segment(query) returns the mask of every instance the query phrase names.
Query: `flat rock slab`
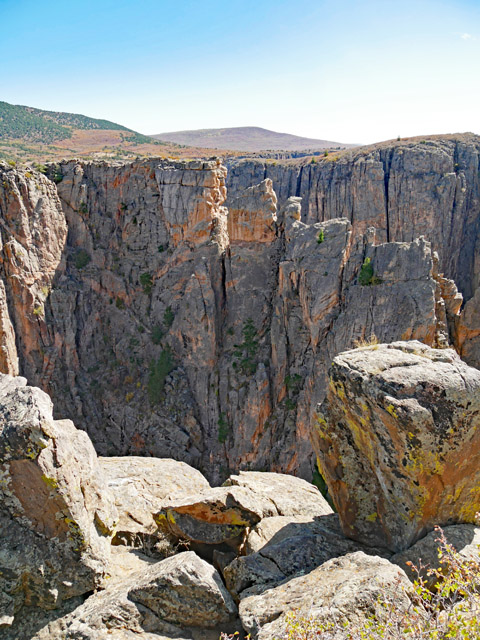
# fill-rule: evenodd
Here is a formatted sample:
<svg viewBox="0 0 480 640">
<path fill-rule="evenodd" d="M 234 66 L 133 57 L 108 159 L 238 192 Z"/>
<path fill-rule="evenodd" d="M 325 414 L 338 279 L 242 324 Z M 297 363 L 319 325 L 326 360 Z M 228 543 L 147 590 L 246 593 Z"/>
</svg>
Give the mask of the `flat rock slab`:
<svg viewBox="0 0 480 640">
<path fill-rule="evenodd" d="M 157 529 L 152 514 L 158 512 L 165 503 L 176 497 L 210 489 L 209 483 L 200 472 L 183 462 L 173 460 L 148 457 L 129 456 L 127 457 L 99 457 L 99 463 L 108 486 L 114 498 L 119 515 L 119 522 L 116 529 L 117 537 L 134 537 L 138 534 L 153 535 Z"/>
<path fill-rule="evenodd" d="M 240 471 L 238 475 L 232 475 L 224 484 L 228 486 L 238 486 L 245 487 L 270 499 L 274 504 L 278 516 L 294 516 L 299 515 L 312 516 L 319 516 L 333 513 L 332 508 L 314 485 L 300 478 L 289 475 L 270 472 Z"/>
<path fill-rule="evenodd" d="M 270 640 L 285 637 L 286 629 L 286 613 L 295 611 L 299 618 L 310 617 L 321 623 L 326 623 L 335 617 L 341 621 L 347 621 L 354 629 L 375 611 L 380 618 L 384 612 L 377 601 L 380 595 L 383 599 L 395 598 L 396 606 L 404 609 L 409 605 L 408 593 L 412 590 L 412 586 L 405 574 L 399 567 L 382 558 L 367 555 L 359 551 L 340 558 L 330 560 L 306 575 L 287 580 L 282 584 L 259 595 L 253 595 L 242 600 L 239 606 L 240 617 L 245 630 L 260 640 Z"/>
<path fill-rule="evenodd" d="M 386 546 L 394 552 L 403 551 L 438 524 L 473 523 L 480 508 L 480 467 L 478 463 L 480 444 L 480 371 L 464 364 L 453 350 L 434 349 L 415 341 L 365 347 L 342 353 L 334 359 L 329 372 L 329 387 L 326 400 L 319 408 L 313 431 L 313 440 L 320 467 L 338 511 L 344 532 L 347 536 L 371 545 Z"/>
<path fill-rule="evenodd" d="M 274 515 L 276 510 L 273 501 L 244 487 L 232 486 L 215 488 L 203 494 L 188 497 L 178 500 L 174 500 L 153 517 L 160 528 L 179 538 L 201 543 L 216 544 L 236 540 L 244 534 L 246 527 L 254 526 L 265 516 Z"/>
</svg>

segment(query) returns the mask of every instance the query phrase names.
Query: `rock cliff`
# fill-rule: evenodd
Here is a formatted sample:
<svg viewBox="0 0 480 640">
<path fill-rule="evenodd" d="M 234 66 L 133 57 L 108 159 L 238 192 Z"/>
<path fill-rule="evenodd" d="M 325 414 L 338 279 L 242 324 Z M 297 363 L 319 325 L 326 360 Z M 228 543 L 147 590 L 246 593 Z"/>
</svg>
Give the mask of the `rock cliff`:
<svg viewBox="0 0 480 640">
<path fill-rule="evenodd" d="M 346 152 L 341 157 L 299 167 L 246 161 L 225 169 L 217 160 L 185 162 L 147 160 L 119 166 L 66 160 L 44 174 L 0 165 L 0 369 L 9 374 L 21 373 L 52 396 L 58 415 L 70 417 L 89 434 L 102 455 L 152 455 L 180 459 L 204 471 L 215 484 L 226 477 L 229 469 L 285 471 L 311 479 L 312 459 L 309 431 L 317 403 L 326 396 L 326 370 L 334 355 L 375 334 L 381 342 L 415 338 L 434 346 L 453 342 L 471 364 L 477 364 L 479 328 L 475 312 L 478 271 L 477 227 L 479 218 L 478 137 L 398 143 Z M 461 297 L 451 277 L 467 301 L 460 314 Z"/>
</svg>

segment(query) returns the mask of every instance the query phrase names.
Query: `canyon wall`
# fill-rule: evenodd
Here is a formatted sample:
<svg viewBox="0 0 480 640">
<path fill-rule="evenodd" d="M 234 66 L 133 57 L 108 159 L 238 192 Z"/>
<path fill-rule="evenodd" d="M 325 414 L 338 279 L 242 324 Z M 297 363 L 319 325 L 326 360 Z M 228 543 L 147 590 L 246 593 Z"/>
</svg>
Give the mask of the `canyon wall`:
<svg viewBox="0 0 480 640">
<path fill-rule="evenodd" d="M 0 164 L 0 370 L 23 376 L 52 395 L 58 415 L 69 417 L 88 432 L 101 455 L 151 455 L 177 458 L 203 470 L 214 483 L 224 479 L 230 469 L 277 470 L 311 478 L 313 457 L 308 433 L 315 408 L 326 392 L 326 370 L 336 354 L 375 334 L 381 342 L 413 338 L 437 347 L 453 342 L 473 365 L 479 363 L 477 342 L 480 326 L 476 312 L 478 280 L 479 161 L 480 139 L 473 136 L 362 149 L 303 167 L 246 161 L 224 168 L 217 160 L 184 162 L 147 160 L 121 165 L 65 161 L 44 175 Z M 461 296 L 448 278 L 454 279 L 468 302 L 460 315 Z"/>
</svg>

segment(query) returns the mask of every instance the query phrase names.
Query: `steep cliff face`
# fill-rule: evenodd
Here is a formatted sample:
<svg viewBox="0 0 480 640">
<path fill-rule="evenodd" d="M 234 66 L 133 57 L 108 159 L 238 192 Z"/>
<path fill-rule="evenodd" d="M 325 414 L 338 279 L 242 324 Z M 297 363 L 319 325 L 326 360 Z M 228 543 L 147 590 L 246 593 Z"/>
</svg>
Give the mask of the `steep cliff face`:
<svg viewBox="0 0 480 640">
<path fill-rule="evenodd" d="M 226 476 L 229 468 L 271 469 L 311 477 L 310 423 L 317 403 L 325 397 L 325 372 L 334 355 L 374 333 L 382 341 L 417 338 L 431 345 L 448 343 L 447 322 L 452 335 L 460 335 L 456 288 L 436 273 L 451 264 L 448 276 L 464 274 L 464 293 L 476 287 L 472 260 L 460 260 L 462 251 L 475 253 L 475 239 L 442 243 L 440 230 L 447 221 L 447 195 L 439 195 L 443 184 L 466 184 L 463 200 L 449 212 L 452 229 L 462 221 L 462 239 L 476 226 L 478 178 L 472 167 L 476 138 L 462 156 L 450 141 L 439 143 L 435 152 L 427 145 L 391 149 L 395 189 L 386 183 L 382 149 L 347 160 L 296 168 L 243 163 L 227 172 L 217 161 L 181 163 L 151 160 L 116 166 L 71 161 L 60 164 L 62 180 L 56 184 L 41 174 L 1 166 L 0 187 L 1 232 L 1 274 L 6 294 L 0 301 L 0 364 L 3 371 L 15 373 L 18 358 L 20 373 L 52 395 L 58 415 L 67 416 L 89 432 L 99 453 L 110 455 L 136 454 L 178 458 L 203 469 L 214 483 Z M 467 163 L 469 171 L 458 168 L 447 179 L 442 172 L 452 158 Z M 426 232 L 437 248 L 442 249 L 439 267 L 428 242 L 415 237 Z"/>
</svg>

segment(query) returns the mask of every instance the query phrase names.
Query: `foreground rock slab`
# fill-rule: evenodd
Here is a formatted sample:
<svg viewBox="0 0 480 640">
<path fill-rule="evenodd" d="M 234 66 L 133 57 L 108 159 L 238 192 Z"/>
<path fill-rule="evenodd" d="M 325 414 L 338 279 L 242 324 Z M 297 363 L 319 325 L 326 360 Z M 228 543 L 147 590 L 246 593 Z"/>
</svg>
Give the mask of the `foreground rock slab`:
<svg viewBox="0 0 480 640">
<path fill-rule="evenodd" d="M 320 624 L 337 619 L 341 624 L 346 621 L 354 628 L 361 622 L 372 615 L 373 610 L 381 620 L 385 612 L 376 600 L 381 596 L 384 601 L 394 597 L 396 607 L 406 609 L 409 604 L 408 593 L 413 589 L 403 570 L 384 559 L 370 556 L 359 551 L 336 559 L 332 559 L 308 574 L 288 580 L 278 586 L 259 595 L 253 595 L 242 600 L 239 607 L 240 617 L 245 630 L 260 640 L 271 640 L 284 637 L 287 624 L 286 617 L 289 612 L 295 611 L 298 617 L 312 617 Z"/>
<path fill-rule="evenodd" d="M 406 549 L 437 524 L 473 523 L 480 508 L 480 468 L 477 461 L 480 444 L 480 371 L 464 364 L 453 350 L 437 350 L 415 341 L 365 347 L 345 352 L 335 358 L 330 369 L 328 397 L 320 407 L 313 430 L 313 440 L 320 467 L 338 511 L 344 532 L 348 536 L 371 545 L 383 545 L 396 552 Z"/>
<path fill-rule="evenodd" d="M 174 497 L 210 489 L 210 485 L 200 472 L 185 463 L 174 460 L 134 456 L 123 457 L 99 457 L 99 463 L 106 482 L 114 498 L 119 515 L 119 520 L 116 530 L 116 538 L 132 543 L 139 534 L 153 535 L 158 529 L 151 515 L 159 510 L 163 505 Z"/>
<path fill-rule="evenodd" d="M 39 389 L 27 386 L 25 378 L 0 375 L 0 625 L 11 625 L 23 605 L 51 609 L 61 606 L 62 601 L 95 589 L 101 582 L 106 572 L 110 554 L 110 540 L 116 521 L 117 513 L 98 466 L 96 453 L 86 433 L 76 429 L 70 420 L 53 420 L 51 399 Z"/>
</svg>

